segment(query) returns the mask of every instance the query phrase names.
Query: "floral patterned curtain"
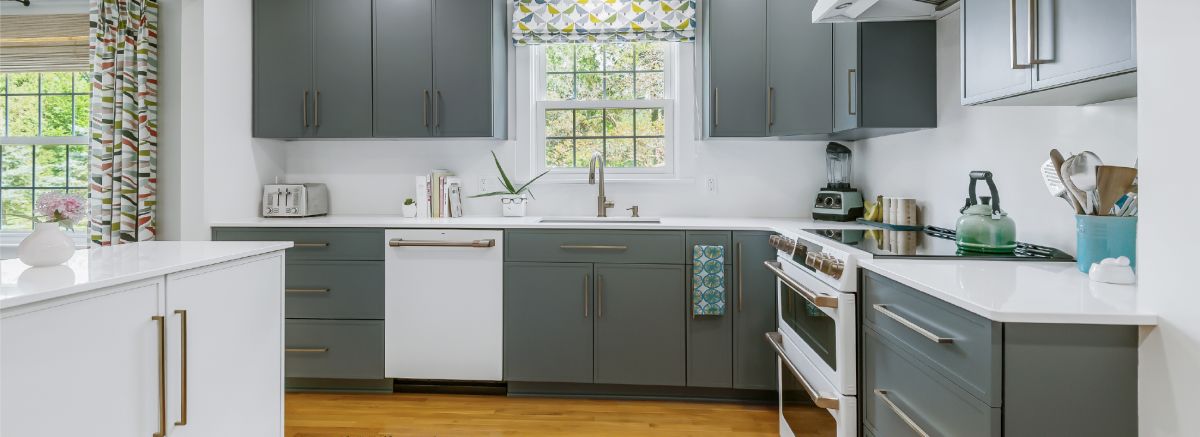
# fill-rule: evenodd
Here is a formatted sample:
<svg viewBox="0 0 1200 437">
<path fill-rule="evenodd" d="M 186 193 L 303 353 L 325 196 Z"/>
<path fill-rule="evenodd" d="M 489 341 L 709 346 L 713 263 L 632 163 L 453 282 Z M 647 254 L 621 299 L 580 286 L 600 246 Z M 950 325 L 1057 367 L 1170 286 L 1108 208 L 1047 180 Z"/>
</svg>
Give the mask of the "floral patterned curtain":
<svg viewBox="0 0 1200 437">
<path fill-rule="evenodd" d="M 515 45 L 524 45 L 573 42 L 679 41 L 691 41 L 695 39 L 696 17 L 695 0 L 514 0 L 512 36 Z"/>
<path fill-rule="evenodd" d="M 157 115 L 157 62 L 158 2 L 154 0 L 91 0 L 90 25 L 92 34 L 89 42 L 92 55 L 92 84 L 90 141 L 89 228 L 92 242 L 100 246 L 150 240 L 155 238 Z"/>
</svg>

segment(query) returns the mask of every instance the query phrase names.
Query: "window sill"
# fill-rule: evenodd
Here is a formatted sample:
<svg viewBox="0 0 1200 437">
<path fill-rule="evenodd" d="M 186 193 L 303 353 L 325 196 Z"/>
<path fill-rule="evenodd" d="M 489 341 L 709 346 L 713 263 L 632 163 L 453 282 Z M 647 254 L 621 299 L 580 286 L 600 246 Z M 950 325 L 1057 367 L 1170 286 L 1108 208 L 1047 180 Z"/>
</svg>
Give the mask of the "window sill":
<svg viewBox="0 0 1200 437">
<path fill-rule="evenodd" d="M 639 184 L 643 183 L 656 184 L 690 184 L 695 182 L 695 178 L 682 178 L 672 175 L 637 176 L 627 175 L 616 175 L 610 176 L 606 175 L 605 184 Z M 587 174 L 585 174 L 581 176 L 573 175 L 565 175 L 561 177 L 553 178 L 549 175 L 542 179 L 538 180 L 537 184 L 589 184 Z"/>
</svg>

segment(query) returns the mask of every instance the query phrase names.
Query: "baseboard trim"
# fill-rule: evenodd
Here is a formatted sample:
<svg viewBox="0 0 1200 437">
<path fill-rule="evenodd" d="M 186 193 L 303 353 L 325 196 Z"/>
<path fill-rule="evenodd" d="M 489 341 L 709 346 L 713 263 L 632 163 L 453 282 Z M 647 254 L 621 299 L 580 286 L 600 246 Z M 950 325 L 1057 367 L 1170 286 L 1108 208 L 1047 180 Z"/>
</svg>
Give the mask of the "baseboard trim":
<svg viewBox="0 0 1200 437">
<path fill-rule="evenodd" d="M 755 390 L 724 388 L 622 385 L 606 384 L 515 382 L 508 382 L 508 396 L 553 397 L 587 398 L 598 399 L 626 399 L 671 400 L 705 402 L 734 402 L 764 404 L 771 404 L 777 402 L 776 392 L 771 390 Z"/>
</svg>

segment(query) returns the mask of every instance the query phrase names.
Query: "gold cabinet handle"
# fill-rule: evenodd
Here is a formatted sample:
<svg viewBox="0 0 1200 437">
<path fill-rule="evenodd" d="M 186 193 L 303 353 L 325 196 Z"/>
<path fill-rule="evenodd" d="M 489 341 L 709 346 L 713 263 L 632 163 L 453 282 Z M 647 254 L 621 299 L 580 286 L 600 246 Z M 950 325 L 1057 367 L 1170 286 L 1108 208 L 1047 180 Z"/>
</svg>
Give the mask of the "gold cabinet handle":
<svg viewBox="0 0 1200 437">
<path fill-rule="evenodd" d="M 319 106 L 319 102 L 321 93 L 318 89 L 315 94 L 314 103 L 314 114 L 313 121 L 314 127 L 320 127 Z"/>
<path fill-rule="evenodd" d="M 597 319 L 603 318 L 603 294 L 604 290 L 603 285 L 603 275 L 596 275 L 597 309 Z"/>
<path fill-rule="evenodd" d="M 286 348 L 284 352 L 293 353 L 327 353 L 330 349 L 326 347 L 327 348 Z"/>
<path fill-rule="evenodd" d="M 330 292 L 330 288 L 285 288 L 285 293 L 326 293 Z"/>
<path fill-rule="evenodd" d="M 786 355 L 782 342 L 782 336 L 777 332 L 767 332 L 765 335 L 766 340 L 774 350 L 784 368 L 786 368 L 796 379 L 815 405 L 820 408 L 831 409 L 835 410 L 840 409 L 840 400 L 835 397 L 825 397 L 814 388 L 795 366 Z"/>
<path fill-rule="evenodd" d="M 187 331 L 188 327 L 187 314 L 187 310 L 175 310 L 174 313 L 180 315 L 181 363 L 180 361 L 181 377 L 181 389 L 180 393 L 181 407 L 180 420 L 174 423 L 177 427 L 187 425 L 188 403 L 188 369 L 187 365 L 188 361 L 188 336 Z"/>
<path fill-rule="evenodd" d="M 327 242 L 294 242 L 294 248 L 319 248 L 328 247 L 331 245 Z"/>
<path fill-rule="evenodd" d="M 719 103 L 719 87 L 714 87 L 714 127 L 719 126 L 719 113 L 720 115 L 719 108 L 720 108 Z"/>
<path fill-rule="evenodd" d="M 775 121 L 774 110 L 774 88 L 769 86 L 768 91 L 767 99 L 768 121 L 768 127 L 772 127 Z"/>
<path fill-rule="evenodd" d="M 440 121 L 439 102 L 442 98 L 442 94 L 440 90 L 437 90 L 435 98 L 433 101 L 433 113 L 435 124 L 435 128 L 440 128 Z"/>
<path fill-rule="evenodd" d="M 305 128 L 309 127 L 308 115 L 307 111 L 309 95 L 309 90 L 306 89 L 303 93 L 302 108 L 302 121 Z"/>
<path fill-rule="evenodd" d="M 422 100 L 422 121 L 424 127 L 428 127 L 428 116 L 429 94 L 429 90 L 424 90 Z"/>
<path fill-rule="evenodd" d="M 856 107 L 855 106 L 854 91 L 857 87 L 854 78 L 857 73 L 857 69 L 848 69 L 847 80 L 848 86 L 848 90 L 847 94 L 848 102 L 847 110 L 849 115 L 857 115 Z"/>
<path fill-rule="evenodd" d="M 1017 0 L 1010 0 L 1010 18 L 1009 22 L 1010 26 L 1010 55 L 1011 69 L 1020 69 L 1029 68 L 1030 64 L 1020 64 L 1017 58 L 1017 34 L 1016 23 L 1017 25 L 1016 10 Z"/>
<path fill-rule="evenodd" d="M 787 275 L 782 269 L 782 263 L 775 261 L 764 261 L 764 265 L 777 276 L 776 277 L 790 288 L 794 290 L 810 303 L 818 307 L 828 308 L 832 309 L 838 307 L 838 298 L 819 294 L 808 289 L 798 282 Z"/>
<path fill-rule="evenodd" d="M 628 249 L 628 247 L 624 245 L 602 245 L 580 244 L 564 244 L 560 245 L 560 249 L 567 250 L 603 250 L 624 251 Z"/>
<path fill-rule="evenodd" d="M 165 316 L 152 316 L 152 320 L 157 322 L 158 340 L 158 367 L 159 377 L 158 386 L 159 408 L 159 432 L 152 434 L 156 437 L 165 437 L 167 432 L 166 405 L 166 331 L 165 322 Z"/>
<path fill-rule="evenodd" d="M 735 243 L 735 265 L 738 294 L 738 298 L 737 311 L 741 313 L 744 305 L 744 287 L 742 265 L 742 243 Z"/>
<path fill-rule="evenodd" d="M 886 305 L 880 304 L 874 304 L 873 309 L 881 314 L 890 318 L 909 329 L 936 343 L 943 344 L 953 343 L 955 339 L 947 337 L 941 337 L 892 311 Z"/>
<path fill-rule="evenodd" d="M 583 289 L 584 299 L 584 318 L 587 319 L 590 317 L 590 303 L 589 305 L 590 297 L 590 274 L 585 274 L 584 277 Z"/>
<path fill-rule="evenodd" d="M 899 408 L 891 399 L 887 390 L 875 389 L 874 394 L 888 406 L 892 411 L 895 414 L 915 432 L 922 437 L 929 437 L 929 434 L 922 429 L 918 424 Z"/>
<path fill-rule="evenodd" d="M 489 248 L 495 246 L 495 239 L 485 239 L 466 241 L 419 240 L 406 240 L 397 238 L 389 241 L 389 247 L 458 247 L 481 248 Z"/>
</svg>

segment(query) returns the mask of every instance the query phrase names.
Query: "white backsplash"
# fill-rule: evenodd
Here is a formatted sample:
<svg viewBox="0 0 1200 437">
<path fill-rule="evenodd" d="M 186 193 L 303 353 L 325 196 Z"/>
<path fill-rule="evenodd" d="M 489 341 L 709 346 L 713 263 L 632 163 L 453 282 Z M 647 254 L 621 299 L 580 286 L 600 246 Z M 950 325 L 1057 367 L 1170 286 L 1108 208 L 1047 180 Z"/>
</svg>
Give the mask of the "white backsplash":
<svg viewBox="0 0 1200 437">
<path fill-rule="evenodd" d="M 959 101 L 959 13 L 955 12 L 938 21 L 938 128 L 929 130 L 859 141 L 854 150 L 856 179 L 871 198 L 878 194 L 917 198 L 923 207 L 923 223 L 953 228 L 967 193 L 968 173 L 973 170 L 989 170 L 993 172 L 1003 208 L 1016 221 L 1018 240 L 1053 246 L 1074 254 L 1075 239 L 1073 212 L 1064 200 L 1049 196 L 1040 176 L 1040 165 L 1047 159 L 1050 148 L 1057 148 L 1065 154 L 1086 150 L 1097 152 L 1107 163 L 1133 166 L 1137 156 L 1137 100 L 1133 99 L 1081 107 L 1050 107 L 960 106 Z"/>
</svg>

